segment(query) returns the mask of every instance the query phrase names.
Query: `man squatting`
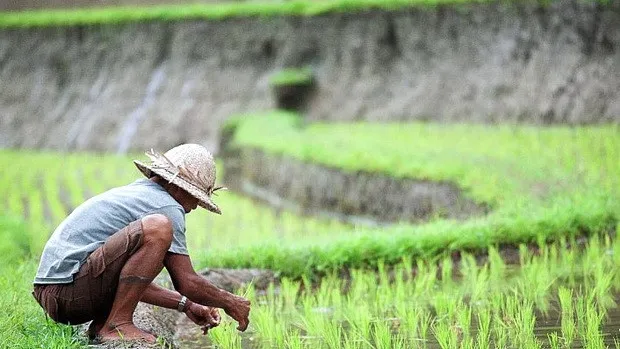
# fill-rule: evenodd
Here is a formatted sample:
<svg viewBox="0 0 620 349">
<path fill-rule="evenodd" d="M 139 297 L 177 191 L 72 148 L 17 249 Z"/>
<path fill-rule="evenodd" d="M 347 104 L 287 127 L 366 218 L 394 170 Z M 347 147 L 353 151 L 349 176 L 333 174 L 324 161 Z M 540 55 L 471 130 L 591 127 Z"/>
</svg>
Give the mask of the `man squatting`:
<svg viewBox="0 0 620 349">
<path fill-rule="evenodd" d="M 220 323 L 219 307 L 238 322 L 238 330 L 245 331 L 249 322 L 250 301 L 220 289 L 194 271 L 186 246 L 185 227 L 185 214 L 200 206 L 215 213 L 222 214 L 211 198 L 215 190 L 215 164 L 212 156 L 204 147 L 194 144 L 184 144 L 171 149 L 163 155 L 152 151 L 146 154 L 153 160 L 149 165 L 134 160 L 135 165 L 146 177 L 125 186 L 112 189 L 86 201 L 75 209 L 55 230 L 46 244 L 34 282 L 34 297 L 53 321 L 74 325 L 92 321 L 88 330 L 89 337 L 103 342 L 121 339 L 128 340 L 141 339 L 151 343 L 156 341 L 155 336 L 135 326 L 133 322 L 133 314 L 139 301 L 183 312 L 206 332 Z M 152 283 L 163 267 L 167 268 L 176 292 Z"/>
</svg>

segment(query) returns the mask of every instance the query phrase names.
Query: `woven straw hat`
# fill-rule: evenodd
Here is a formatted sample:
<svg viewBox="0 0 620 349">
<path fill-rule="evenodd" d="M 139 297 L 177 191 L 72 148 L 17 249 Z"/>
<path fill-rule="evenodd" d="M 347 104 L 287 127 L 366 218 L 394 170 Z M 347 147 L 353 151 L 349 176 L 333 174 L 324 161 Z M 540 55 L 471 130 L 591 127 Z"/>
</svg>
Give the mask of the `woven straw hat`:
<svg viewBox="0 0 620 349">
<path fill-rule="evenodd" d="M 209 151 L 201 145 L 195 144 L 184 144 L 173 148 L 163 154 L 150 150 L 145 153 L 152 161 L 150 166 L 134 159 L 134 163 L 141 172 L 148 178 L 156 174 L 173 184 L 183 189 L 199 200 L 199 205 L 204 208 L 217 214 L 221 214 L 220 210 L 211 199 L 212 194 L 217 190 L 222 189 L 222 187 L 215 187 L 216 169 L 213 157 Z"/>
</svg>

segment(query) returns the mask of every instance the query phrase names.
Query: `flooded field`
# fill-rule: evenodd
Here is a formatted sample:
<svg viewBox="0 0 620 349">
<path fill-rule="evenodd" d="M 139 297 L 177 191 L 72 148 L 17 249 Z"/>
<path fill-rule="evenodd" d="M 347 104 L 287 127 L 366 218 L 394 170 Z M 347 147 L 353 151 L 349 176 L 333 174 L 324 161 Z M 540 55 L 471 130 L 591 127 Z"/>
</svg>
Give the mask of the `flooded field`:
<svg viewBox="0 0 620 349">
<path fill-rule="evenodd" d="M 182 348 L 482 348 L 620 348 L 620 276 L 619 269 L 620 243 L 605 237 L 590 241 L 585 249 L 566 248 L 560 243 L 543 247 L 535 256 L 526 248 L 520 248 L 520 267 L 507 266 L 495 249 L 490 251 L 488 263 L 480 265 L 472 255 L 464 255 L 458 267 L 447 257 L 435 263 L 404 261 L 392 271 L 380 266 L 378 272 L 355 270 L 345 279 L 333 275 L 325 277 L 315 289 L 305 290 L 302 281 L 282 280 L 280 285 L 259 293 L 252 289 L 244 290 L 253 301 L 250 330 L 240 336 L 234 329 L 234 323 L 227 322 L 204 337 L 188 323 L 179 323 L 177 336 Z"/>
</svg>

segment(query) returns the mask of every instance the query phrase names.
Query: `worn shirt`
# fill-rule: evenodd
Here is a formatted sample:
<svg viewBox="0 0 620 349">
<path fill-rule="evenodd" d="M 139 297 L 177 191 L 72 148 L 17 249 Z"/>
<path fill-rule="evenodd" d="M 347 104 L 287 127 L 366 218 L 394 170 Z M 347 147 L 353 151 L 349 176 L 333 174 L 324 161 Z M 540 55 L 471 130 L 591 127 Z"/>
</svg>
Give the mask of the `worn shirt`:
<svg viewBox="0 0 620 349">
<path fill-rule="evenodd" d="M 55 230 L 46 244 L 42 254 L 40 264 L 34 282 L 36 284 L 46 284 L 69 283 L 73 282 L 73 276 L 85 262 L 89 254 L 102 245 L 108 237 L 125 227 L 130 223 L 147 215 L 159 213 L 168 217 L 172 223 L 173 231 L 173 238 L 169 252 L 187 255 L 185 231 L 185 213 L 183 207 L 160 185 L 148 179 L 144 178 L 125 186 L 112 189 L 89 199 L 75 209 Z"/>
</svg>

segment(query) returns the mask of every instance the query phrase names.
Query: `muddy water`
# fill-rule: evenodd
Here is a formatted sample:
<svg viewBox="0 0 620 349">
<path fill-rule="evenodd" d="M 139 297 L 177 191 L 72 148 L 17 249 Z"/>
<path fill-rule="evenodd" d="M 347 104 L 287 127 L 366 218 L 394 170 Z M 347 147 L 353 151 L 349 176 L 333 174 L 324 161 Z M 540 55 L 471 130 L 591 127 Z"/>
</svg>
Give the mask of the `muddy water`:
<svg viewBox="0 0 620 349">
<path fill-rule="evenodd" d="M 201 331 L 187 319 L 182 319 L 178 322 L 177 331 L 175 337 L 180 348 L 184 349 L 207 348 L 218 348 L 210 341 L 208 336 L 203 336 Z M 541 343 L 543 348 L 550 348 L 548 339 L 548 335 L 555 332 L 561 337 L 561 317 L 558 311 L 559 307 L 553 307 L 546 316 L 540 314 L 536 314 L 537 321 L 534 331 L 536 336 Z M 612 348 L 616 347 L 616 341 L 620 344 L 620 306 L 609 309 L 607 316 L 603 323 L 600 330 L 603 335 L 603 340 L 607 348 Z M 256 349 L 265 347 L 259 338 L 259 334 L 253 331 L 251 325 L 246 333 L 241 334 L 242 338 L 242 348 L 247 349 Z M 432 349 L 441 347 L 433 337 L 427 338 L 425 347 L 420 341 L 409 342 L 407 347 L 413 348 L 424 347 Z M 578 336 L 573 343 L 572 348 L 583 348 L 587 346 Z M 305 338 L 306 344 L 311 344 L 315 339 Z M 615 297 L 617 304 L 620 304 L 620 294 Z M 475 338 L 477 330 L 472 329 L 472 334 Z M 309 347 L 317 348 L 321 345 L 310 345 Z"/>
</svg>

